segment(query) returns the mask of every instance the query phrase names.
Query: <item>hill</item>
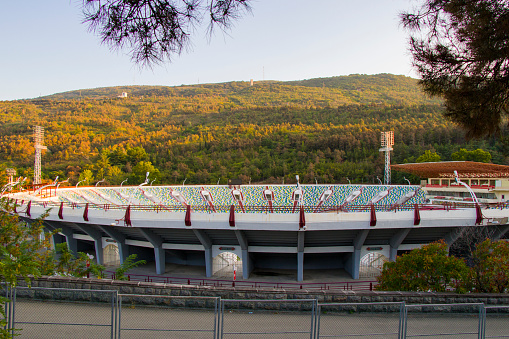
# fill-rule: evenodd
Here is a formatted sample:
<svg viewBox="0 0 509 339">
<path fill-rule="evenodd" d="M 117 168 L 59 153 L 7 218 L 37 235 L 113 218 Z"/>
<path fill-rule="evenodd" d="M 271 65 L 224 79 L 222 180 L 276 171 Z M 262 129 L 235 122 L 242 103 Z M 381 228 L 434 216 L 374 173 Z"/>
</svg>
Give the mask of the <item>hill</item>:
<svg viewBox="0 0 509 339">
<path fill-rule="evenodd" d="M 144 181 L 146 171 L 151 172 L 151 177 L 161 183 L 200 183 L 225 183 L 228 178 L 241 178 L 246 182 L 278 182 L 294 180 L 295 174 L 300 174 L 303 182 L 346 182 L 347 177 L 353 182 L 372 182 L 382 176 L 383 160 L 378 151 L 380 131 L 395 130 L 396 143 L 393 162 L 413 161 L 427 149 L 438 151 L 446 161 L 459 147 L 470 149 L 482 148 L 491 151 L 495 163 L 507 163 L 506 146 L 496 139 L 467 142 L 458 128 L 443 119 L 441 101 L 427 97 L 420 92 L 415 79 L 387 74 L 373 75 L 355 75 L 285 82 L 275 81 L 256 82 L 252 87 L 247 81 L 172 87 L 158 86 L 122 86 L 67 92 L 31 100 L 0 102 L 0 168 L 15 167 L 20 175 L 31 176 L 34 152 L 31 127 L 36 124 L 45 127 L 48 150 L 43 156 L 43 175 L 49 180 L 57 175 L 74 183 L 84 178 L 96 181 L 105 177 L 108 183 L 117 184 L 127 178 L 132 185 Z M 404 182 L 400 174 L 394 173 L 394 180 Z M 117 98 L 123 92 L 128 92 L 128 98 Z"/>
<path fill-rule="evenodd" d="M 311 100 L 322 106 L 327 105 L 368 104 L 374 103 L 395 104 L 425 104 L 438 103 L 438 100 L 429 98 L 422 93 L 417 85 L 417 80 L 409 77 L 388 74 L 368 75 L 360 75 L 355 75 L 284 82 L 276 81 L 255 82 L 253 87 L 249 82 L 229 82 L 225 83 L 170 87 L 164 86 L 124 86 L 90 89 L 66 92 L 43 97 L 38 99 L 62 100 L 81 99 L 102 99 L 118 97 L 122 92 L 127 92 L 130 97 L 140 98 L 147 97 L 155 97 L 168 98 L 172 97 L 219 96 L 232 103 L 248 104 L 253 103 L 268 105 L 296 104 Z"/>
</svg>

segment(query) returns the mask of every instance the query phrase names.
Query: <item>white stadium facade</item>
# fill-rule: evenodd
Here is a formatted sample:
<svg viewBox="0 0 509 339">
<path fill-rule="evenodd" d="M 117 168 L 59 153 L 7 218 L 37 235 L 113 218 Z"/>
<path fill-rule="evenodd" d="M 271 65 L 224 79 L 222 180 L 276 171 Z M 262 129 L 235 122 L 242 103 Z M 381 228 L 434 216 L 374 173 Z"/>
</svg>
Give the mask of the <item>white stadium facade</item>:
<svg viewBox="0 0 509 339">
<path fill-rule="evenodd" d="M 235 258 L 239 276 L 247 280 L 253 269 L 295 269 L 297 281 L 304 281 L 304 270 L 329 269 L 344 269 L 355 279 L 362 278 L 363 265 L 376 266 L 385 260 L 394 260 L 398 254 L 440 239 L 451 245 L 467 226 L 490 227 L 494 238 L 504 238 L 508 230 L 509 204 L 505 202 L 487 203 L 469 201 L 440 204 L 429 204 L 424 186 L 410 185 L 213 185 L 160 186 L 70 187 L 61 187 L 56 183 L 5 194 L 16 206 L 15 211 L 24 220 L 31 221 L 50 211 L 43 221 L 48 230 L 60 230 L 54 237 L 55 243 L 65 241 L 73 252 L 85 250 L 94 251 L 97 263 L 104 264 L 116 259 L 121 262 L 134 252 L 141 259 L 155 262 L 156 274 L 164 274 L 167 263 L 203 266 L 206 277 L 213 277 L 222 265 L 218 262 Z"/>
</svg>

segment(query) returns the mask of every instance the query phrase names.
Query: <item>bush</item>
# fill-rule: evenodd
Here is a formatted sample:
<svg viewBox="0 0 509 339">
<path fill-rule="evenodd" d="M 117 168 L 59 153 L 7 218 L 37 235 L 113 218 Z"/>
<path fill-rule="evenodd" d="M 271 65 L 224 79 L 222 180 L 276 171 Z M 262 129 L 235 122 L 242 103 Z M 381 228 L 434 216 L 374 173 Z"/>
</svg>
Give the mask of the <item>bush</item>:
<svg viewBox="0 0 509 339">
<path fill-rule="evenodd" d="M 507 291 L 509 287 L 509 242 L 501 240 L 494 242 L 488 239 L 477 245 L 473 255 L 473 266 L 471 269 L 468 282 L 470 290 L 483 293 L 503 293 Z"/>
<path fill-rule="evenodd" d="M 463 260 L 455 257 L 448 256 L 448 248 L 445 242 L 442 240 L 424 246 L 411 252 L 398 257 L 395 262 L 388 262 L 384 264 L 382 273 L 378 278 L 377 290 L 394 291 L 427 291 L 442 292 L 450 290 L 460 292 L 465 292 L 464 283 L 468 277 L 469 269 Z"/>
</svg>

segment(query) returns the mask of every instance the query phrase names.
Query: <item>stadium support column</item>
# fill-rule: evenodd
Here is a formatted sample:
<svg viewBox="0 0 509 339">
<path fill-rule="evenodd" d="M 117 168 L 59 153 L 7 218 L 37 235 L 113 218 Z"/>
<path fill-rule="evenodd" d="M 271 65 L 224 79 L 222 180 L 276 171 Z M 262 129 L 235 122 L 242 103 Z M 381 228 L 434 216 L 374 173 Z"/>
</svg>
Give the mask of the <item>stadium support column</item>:
<svg viewBox="0 0 509 339">
<path fill-rule="evenodd" d="M 128 256 L 129 256 L 128 246 L 126 243 L 126 237 L 122 234 L 114 229 L 113 226 L 106 226 L 98 225 L 99 228 L 105 232 L 109 236 L 117 242 L 117 244 L 119 251 L 120 263 L 123 264 Z"/>
<path fill-rule="evenodd" d="M 302 231 L 298 231 L 297 248 L 297 281 L 301 282 L 302 280 L 303 282 L 303 273 L 304 253 L 304 247 L 305 231 L 301 230 Z"/>
<path fill-rule="evenodd" d="M 509 230 L 509 225 L 504 225 L 499 228 L 498 229 L 495 233 L 491 238 L 494 241 L 496 241 L 502 238 Z"/>
<path fill-rule="evenodd" d="M 444 238 L 446 245 L 447 243 L 448 248 L 463 234 L 464 230 L 465 229 L 459 228 L 454 228 L 452 231 L 447 234 Z"/>
<path fill-rule="evenodd" d="M 246 237 L 243 231 L 237 230 L 234 231 L 240 246 L 242 250 L 242 261 L 243 277 L 244 279 L 248 279 L 251 272 L 252 272 L 253 268 L 253 263 L 252 263 L 248 249 L 248 242 Z"/>
<path fill-rule="evenodd" d="M 90 225 L 78 224 L 72 224 L 76 227 L 80 229 L 87 234 L 92 238 L 93 238 L 95 247 L 96 259 L 97 264 L 102 265 L 104 264 L 103 254 L 102 237 L 102 232 L 99 231 L 95 229 L 91 226 Z"/>
<path fill-rule="evenodd" d="M 51 221 L 44 221 L 45 225 L 50 229 L 54 231 L 54 230 L 58 229 L 62 230 L 59 232 L 61 233 L 65 236 L 67 245 L 69 250 L 73 255 L 77 256 L 78 251 L 77 250 L 77 240 L 73 238 L 74 233 L 73 229 L 60 223 L 56 223 Z"/>
<path fill-rule="evenodd" d="M 360 256 L 362 247 L 369 232 L 369 230 L 361 230 L 356 236 L 353 241 L 354 250 L 351 254 L 346 263 L 345 268 L 351 275 L 353 279 L 359 279 L 360 273 L 360 261 L 361 257 Z"/>
<path fill-rule="evenodd" d="M 162 238 L 150 230 L 142 228 L 138 228 L 139 232 L 154 246 L 154 250 L 156 267 L 156 273 L 161 274 L 165 273 L 165 251 L 162 247 L 163 242 Z"/>
<path fill-rule="evenodd" d="M 410 228 L 406 228 L 404 229 L 400 229 L 390 240 L 390 261 L 395 261 L 397 256 L 397 251 L 399 247 L 410 231 Z"/>
<path fill-rule="evenodd" d="M 206 273 L 206 277 L 208 278 L 212 277 L 212 265 L 213 261 L 212 254 L 212 242 L 208 236 L 207 236 L 203 230 L 199 230 L 195 229 L 193 231 L 203 246 L 205 251 L 205 259 Z"/>
</svg>

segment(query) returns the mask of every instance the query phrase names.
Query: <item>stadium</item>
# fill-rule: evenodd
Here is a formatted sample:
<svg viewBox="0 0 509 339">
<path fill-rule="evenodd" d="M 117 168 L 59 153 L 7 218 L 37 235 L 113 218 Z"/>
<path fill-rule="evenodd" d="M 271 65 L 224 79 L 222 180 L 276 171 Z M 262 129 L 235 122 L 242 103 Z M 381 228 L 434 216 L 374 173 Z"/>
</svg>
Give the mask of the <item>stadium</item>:
<svg viewBox="0 0 509 339">
<path fill-rule="evenodd" d="M 379 275 L 384 262 L 396 259 L 397 255 L 442 238 L 449 245 L 455 242 L 466 228 L 474 226 L 488 228 L 492 239 L 504 238 L 508 230 L 509 204 L 505 197 L 509 195 L 509 166 L 469 162 L 450 162 L 392 165 L 396 169 L 429 178 L 417 185 L 389 185 L 391 178 L 390 154 L 394 140 L 393 132 L 381 132 L 381 152 L 385 152 L 384 184 L 374 185 L 318 185 L 300 184 L 298 175 L 296 185 L 243 185 L 240 181 L 230 180 L 228 185 L 150 186 L 147 173 L 145 182 L 137 186 L 99 187 L 100 182 L 91 187 L 61 187 L 66 181 L 41 184 L 41 152 L 43 148 L 43 127 L 34 126 L 35 150 L 34 185 L 23 188 L 24 179 L 14 180 L 15 169 L 8 169 L 9 183 L 2 188 L 1 195 L 13 203 L 15 213 L 28 222 L 43 217 L 45 228 L 54 233 L 53 244 L 66 242 L 72 252 L 94 252 L 97 263 L 103 265 L 122 264 L 131 253 L 148 262 L 154 262 L 157 276 L 165 273 L 167 263 L 188 266 L 202 266 L 207 278 L 230 275 L 248 279 L 254 269 L 293 270 L 299 283 L 304 280 L 304 270 L 345 270 L 354 280 Z"/>
<path fill-rule="evenodd" d="M 222 271 L 235 270 L 236 275 L 246 280 L 254 269 L 283 269 L 296 271 L 296 281 L 303 281 L 305 272 L 322 269 L 345 270 L 355 279 L 377 275 L 386 260 L 395 260 L 396 255 L 442 238 L 450 245 L 458 238 L 464 228 L 469 226 L 490 227 L 494 238 L 503 238 L 508 229 L 509 204 L 505 203 L 491 204 L 475 203 L 429 204 L 422 186 L 412 185 L 243 185 L 239 183 L 227 185 L 179 186 L 149 186 L 147 181 L 139 186 L 93 187 L 62 187 L 56 182 L 6 195 L 16 206 L 15 210 L 24 220 L 31 221 L 48 212 L 43 222 L 48 230 L 60 230 L 54 237 L 54 243 L 66 242 L 72 251 L 94 251 L 97 263 L 104 264 L 125 260 L 128 255 L 135 253 L 140 259 L 155 262 L 156 274 L 164 274 L 167 262 L 182 265 L 202 266 L 206 277 L 215 277 Z"/>
</svg>

